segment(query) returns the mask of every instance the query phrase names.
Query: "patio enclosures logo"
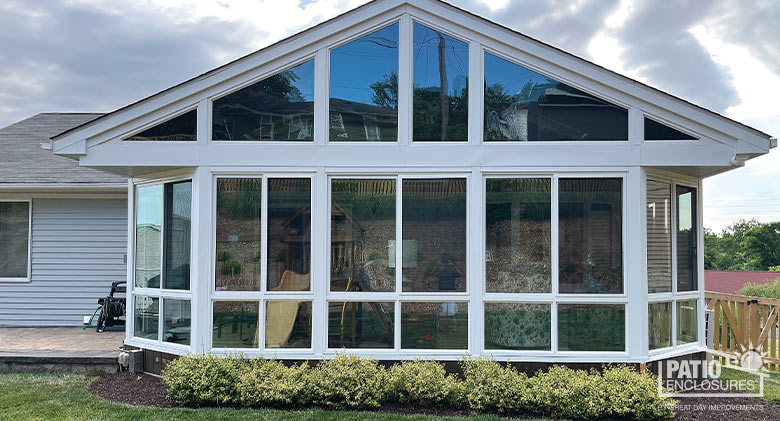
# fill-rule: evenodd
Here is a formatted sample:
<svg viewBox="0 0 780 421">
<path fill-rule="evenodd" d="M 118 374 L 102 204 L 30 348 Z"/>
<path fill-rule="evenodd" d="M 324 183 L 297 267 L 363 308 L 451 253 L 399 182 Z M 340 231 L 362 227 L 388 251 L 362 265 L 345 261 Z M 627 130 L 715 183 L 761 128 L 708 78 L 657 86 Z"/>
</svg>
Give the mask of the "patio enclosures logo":
<svg viewBox="0 0 780 421">
<path fill-rule="evenodd" d="M 764 380 L 768 375 L 765 370 L 762 355 L 753 349 L 737 355 L 715 351 L 708 350 L 708 358 L 704 360 L 669 360 L 658 362 L 658 387 L 659 395 L 673 397 L 730 397 L 734 396 L 745 397 L 763 397 L 764 391 Z M 730 378 L 724 377 L 724 368 L 732 370 L 736 378 Z"/>
</svg>

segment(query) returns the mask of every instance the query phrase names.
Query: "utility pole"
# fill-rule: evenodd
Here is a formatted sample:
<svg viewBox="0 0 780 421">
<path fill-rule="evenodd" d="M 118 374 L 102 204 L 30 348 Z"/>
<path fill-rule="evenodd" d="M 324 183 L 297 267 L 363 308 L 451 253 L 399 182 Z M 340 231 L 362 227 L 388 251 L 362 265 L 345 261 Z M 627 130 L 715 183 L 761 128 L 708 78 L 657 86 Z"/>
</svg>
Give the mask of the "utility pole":
<svg viewBox="0 0 780 421">
<path fill-rule="evenodd" d="M 445 57 L 445 50 L 446 46 L 443 34 L 439 33 L 438 57 L 439 59 L 440 87 L 441 91 L 440 90 L 441 122 L 441 140 L 444 141 L 448 140 L 449 103 L 448 92 L 448 86 Z"/>
</svg>

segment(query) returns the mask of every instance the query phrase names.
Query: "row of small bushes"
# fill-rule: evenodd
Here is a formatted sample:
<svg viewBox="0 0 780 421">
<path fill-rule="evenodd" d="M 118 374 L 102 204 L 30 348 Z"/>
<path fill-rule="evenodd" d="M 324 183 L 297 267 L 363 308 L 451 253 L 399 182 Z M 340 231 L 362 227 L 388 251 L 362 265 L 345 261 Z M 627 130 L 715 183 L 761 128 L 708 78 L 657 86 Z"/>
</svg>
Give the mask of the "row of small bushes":
<svg viewBox="0 0 780 421">
<path fill-rule="evenodd" d="M 206 355 L 180 357 L 168 364 L 162 374 L 171 400 L 182 406 L 233 406 L 282 408 L 315 405 L 330 408 L 373 409 L 389 403 L 515 414 L 539 414 L 559 417 L 589 419 L 608 417 L 643 419 L 661 419 L 673 416 L 674 399 L 659 396 L 656 378 L 625 366 L 605 367 L 601 372 L 576 370 L 563 366 L 555 366 L 545 372 L 541 371 L 530 377 L 512 368 L 484 358 L 461 360 L 462 376 L 447 373 L 440 363 L 432 361 L 408 361 L 386 368 L 374 360 L 351 355 L 341 354 L 312 368 L 307 364 L 287 366 L 276 360 L 252 359 Z"/>
</svg>

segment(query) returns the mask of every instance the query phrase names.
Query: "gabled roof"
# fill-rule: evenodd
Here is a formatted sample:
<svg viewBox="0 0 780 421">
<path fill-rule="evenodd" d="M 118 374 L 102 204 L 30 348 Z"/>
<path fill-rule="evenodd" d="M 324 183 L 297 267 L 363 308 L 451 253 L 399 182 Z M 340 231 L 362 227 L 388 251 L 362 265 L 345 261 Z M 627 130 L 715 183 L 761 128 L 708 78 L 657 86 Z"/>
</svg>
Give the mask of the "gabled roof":
<svg viewBox="0 0 780 421">
<path fill-rule="evenodd" d="M 52 136 L 54 153 L 83 160 L 82 164 L 113 167 L 124 164 L 117 160 L 106 160 L 107 155 L 89 160 L 87 150 L 167 119 L 208 99 L 212 99 L 234 88 L 303 60 L 309 60 L 325 48 L 331 48 L 367 30 L 406 14 L 481 44 L 488 51 L 507 56 L 532 70 L 541 72 L 587 92 L 595 93 L 616 104 L 648 115 L 659 121 L 701 135 L 702 143 L 712 145 L 698 147 L 682 143 L 673 146 L 681 152 L 674 160 L 665 145 L 646 145 L 647 154 L 642 153 L 642 165 L 687 167 L 706 166 L 701 176 L 711 175 L 741 165 L 746 160 L 766 153 L 776 145 L 776 139 L 763 132 L 604 68 L 600 66 L 439 0 L 375 0 L 341 15 L 177 85 L 98 118 Z M 706 157 L 697 164 L 679 157 L 690 155 L 695 148 L 697 156 Z M 701 154 L 702 148 L 711 150 L 715 155 Z"/>
<path fill-rule="evenodd" d="M 374 0 L 324 22 L 295 34 L 275 43 L 223 65 L 162 91 L 118 109 L 92 121 L 88 121 L 52 136 L 54 140 L 61 138 L 71 133 L 99 122 L 104 119 L 132 107 L 142 104 L 162 95 L 217 74 L 230 67 L 253 58 L 268 50 L 281 45 L 290 43 L 334 22 L 347 19 L 351 16 L 359 14 L 363 10 L 383 2 L 388 9 L 405 4 L 419 7 L 424 9 L 426 5 L 431 6 L 445 7 L 489 25 L 516 36 L 521 37 L 524 41 L 533 43 L 543 48 L 577 61 L 610 76 L 632 84 L 655 94 L 660 94 L 666 98 L 709 115 L 769 140 L 772 136 L 759 130 L 670 94 L 610 70 L 556 47 L 530 37 L 509 27 L 502 25 L 440 0 Z"/>
<path fill-rule="evenodd" d="M 780 278 L 780 272 L 756 271 L 729 271 L 705 270 L 705 290 L 707 291 L 731 294 L 738 294 L 739 290 L 748 283 L 761 284 L 768 283 Z"/>
<path fill-rule="evenodd" d="M 38 186 L 48 184 L 64 185 L 71 184 L 114 184 L 126 186 L 126 179 L 120 176 L 102 171 L 80 166 L 71 159 L 56 155 L 40 145 L 50 143 L 49 139 L 52 135 L 93 120 L 103 115 L 96 113 L 42 113 L 0 129 L 0 190 L 13 184 L 17 187 L 21 185 Z"/>
</svg>

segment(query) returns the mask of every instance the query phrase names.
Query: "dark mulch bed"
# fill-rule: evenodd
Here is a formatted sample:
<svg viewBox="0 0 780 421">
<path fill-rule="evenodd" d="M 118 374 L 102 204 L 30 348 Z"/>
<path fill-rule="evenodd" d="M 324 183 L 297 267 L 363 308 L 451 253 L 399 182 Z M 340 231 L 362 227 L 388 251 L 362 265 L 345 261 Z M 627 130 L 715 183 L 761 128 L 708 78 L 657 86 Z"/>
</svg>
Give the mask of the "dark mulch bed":
<svg viewBox="0 0 780 421">
<path fill-rule="evenodd" d="M 757 398 L 735 396 L 726 398 L 708 397 L 686 398 L 676 398 L 679 402 L 676 419 L 685 421 L 700 420 L 726 420 L 730 421 L 765 420 L 780 420 L 780 405 Z M 89 385 L 89 390 L 92 394 L 111 401 L 133 405 L 141 405 L 166 408 L 175 406 L 167 397 L 167 390 L 161 378 L 144 374 L 135 374 L 127 372 L 121 372 L 100 376 Z M 393 404 L 383 406 L 380 411 L 402 415 L 413 415 L 417 414 L 447 416 L 469 416 L 469 411 L 447 409 L 435 407 L 425 407 Z M 298 407 L 291 410 L 304 410 L 310 407 Z"/>
<path fill-rule="evenodd" d="M 136 374 L 128 372 L 119 372 L 110 374 L 103 375 L 95 379 L 89 386 L 89 391 L 93 394 L 107 400 L 132 405 L 141 405 L 157 407 L 173 407 L 174 405 L 167 397 L 167 388 L 160 378 L 154 376 L 143 374 Z"/>
</svg>

